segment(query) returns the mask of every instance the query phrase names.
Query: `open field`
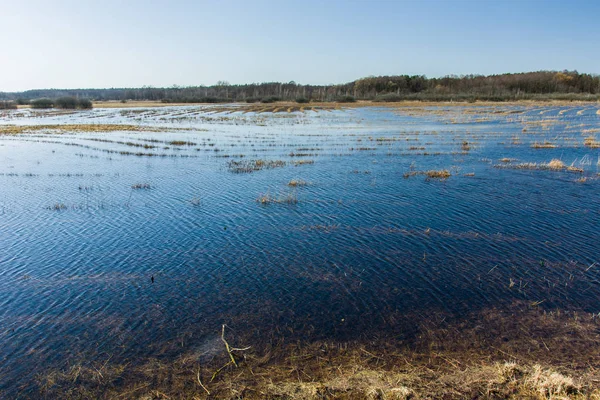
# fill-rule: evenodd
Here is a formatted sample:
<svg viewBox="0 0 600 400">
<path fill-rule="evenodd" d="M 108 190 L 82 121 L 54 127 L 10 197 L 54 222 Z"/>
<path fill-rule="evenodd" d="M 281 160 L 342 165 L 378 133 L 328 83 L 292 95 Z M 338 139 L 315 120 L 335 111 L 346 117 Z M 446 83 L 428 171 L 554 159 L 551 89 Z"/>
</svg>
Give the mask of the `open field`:
<svg viewBox="0 0 600 400">
<path fill-rule="evenodd" d="M 600 269 L 598 255 L 600 160 L 600 108 L 597 103 L 354 103 L 184 104 L 130 103 L 79 111 L 18 109 L 0 111 L 0 207 L 2 252 L 0 267 L 0 398 L 277 399 L 514 399 L 600 399 Z"/>
</svg>

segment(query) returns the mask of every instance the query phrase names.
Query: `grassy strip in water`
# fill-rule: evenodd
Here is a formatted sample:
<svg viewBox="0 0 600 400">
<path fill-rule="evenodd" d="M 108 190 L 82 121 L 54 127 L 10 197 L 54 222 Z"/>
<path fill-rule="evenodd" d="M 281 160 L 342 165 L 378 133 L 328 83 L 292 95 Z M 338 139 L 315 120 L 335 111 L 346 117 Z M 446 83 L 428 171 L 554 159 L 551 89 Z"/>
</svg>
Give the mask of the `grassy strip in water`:
<svg viewBox="0 0 600 400">
<path fill-rule="evenodd" d="M 417 171 L 411 171 L 403 175 L 404 178 L 407 178 L 418 175 L 425 175 L 427 179 L 438 179 L 443 180 L 448 179 L 451 175 L 451 174 L 448 170 L 444 169 L 443 170 L 439 170 Z"/>
<path fill-rule="evenodd" d="M 228 162 L 227 165 L 230 172 L 237 173 L 249 173 L 257 171 L 264 169 L 270 169 L 275 168 L 282 167 L 286 165 L 285 161 L 279 160 L 267 160 L 260 159 L 256 160 L 243 160 L 237 161 L 233 160 Z"/>
<path fill-rule="evenodd" d="M 42 131 L 47 131 L 47 133 L 59 133 L 102 132 L 129 131 L 157 132 L 174 131 L 188 131 L 192 130 L 203 131 L 202 129 L 180 128 L 166 128 L 127 124 L 56 124 L 54 125 L 0 125 L 0 135 L 12 135 L 26 133 L 32 133 Z"/>
<path fill-rule="evenodd" d="M 573 166 L 568 166 L 562 161 L 558 159 L 553 159 L 547 163 L 511 163 L 510 159 L 500 159 L 505 164 L 499 164 L 494 166 L 495 168 L 506 169 L 514 169 L 537 170 L 564 171 L 579 173 L 583 173 L 584 169 Z"/>
</svg>

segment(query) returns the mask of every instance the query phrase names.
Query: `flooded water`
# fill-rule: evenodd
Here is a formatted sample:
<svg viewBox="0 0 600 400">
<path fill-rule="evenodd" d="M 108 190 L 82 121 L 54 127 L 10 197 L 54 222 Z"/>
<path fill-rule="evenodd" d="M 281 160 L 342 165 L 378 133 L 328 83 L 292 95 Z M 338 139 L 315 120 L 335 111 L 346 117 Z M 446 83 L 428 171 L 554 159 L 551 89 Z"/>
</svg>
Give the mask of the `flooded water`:
<svg viewBox="0 0 600 400">
<path fill-rule="evenodd" d="M 540 308 L 600 312 L 600 269 L 598 251 L 600 216 L 600 113 L 593 106 L 494 106 L 318 109 L 288 112 L 248 112 L 240 106 L 193 106 L 144 109 L 100 109 L 78 112 L 13 110 L 1 113 L 0 128 L 11 125 L 15 133 L 0 136 L 0 392 L 9 397 L 36 395 L 36 376 L 89 359 L 137 363 L 154 356 L 166 360 L 184 353 L 209 356 L 220 336 L 222 324 L 257 341 L 270 337 L 294 340 L 367 340 L 376 335 L 388 335 L 410 341 L 420 320 L 438 315 L 457 320 L 477 310 L 525 301 Z"/>
</svg>

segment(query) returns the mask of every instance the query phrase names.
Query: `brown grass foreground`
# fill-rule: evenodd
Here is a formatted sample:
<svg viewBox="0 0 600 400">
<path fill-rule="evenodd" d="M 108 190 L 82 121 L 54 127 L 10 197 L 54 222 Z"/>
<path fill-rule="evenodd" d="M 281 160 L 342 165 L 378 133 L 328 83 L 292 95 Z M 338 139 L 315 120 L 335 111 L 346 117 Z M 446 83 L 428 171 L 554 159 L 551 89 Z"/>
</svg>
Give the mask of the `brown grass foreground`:
<svg viewBox="0 0 600 400">
<path fill-rule="evenodd" d="M 221 351 L 207 360 L 196 354 L 183 354 L 168 364 L 153 358 L 138 366 L 105 362 L 76 364 L 63 371 L 54 371 L 40 378 L 41 395 L 46 398 L 215 399 L 518 399 L 600 399 L 600 320 L 591 314 L 556 311 L 543 311 L 534 306 L 522 304 L 510 310 L 489 309 L 479 312 L 471 322 L 459 321 L 421 324 L 415 340 L 408 343 L 381 335 L 364 341 L 345 342 L 323 341 L 310 342 L 273 340 L 263 346 L 235 350 L 236 345 L 248 345 L 249 337 L 227 333 L 232 336 L 215 341 Z"/>
</svg>

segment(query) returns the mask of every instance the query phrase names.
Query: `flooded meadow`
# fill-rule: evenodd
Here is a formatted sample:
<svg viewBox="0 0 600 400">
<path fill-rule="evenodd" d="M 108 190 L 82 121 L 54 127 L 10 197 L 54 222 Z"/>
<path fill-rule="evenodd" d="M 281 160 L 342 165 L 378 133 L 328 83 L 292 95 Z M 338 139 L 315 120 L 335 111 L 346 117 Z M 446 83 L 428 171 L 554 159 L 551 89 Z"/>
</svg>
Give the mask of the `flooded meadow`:
<svg viewBox="0 0 600 400">
<path fill-rule="evenodd" d="M 335 105 L 232 105 L 101 108 L 84 111 L 0 110 L 0 398 L 430 398 L 507 398 L 511 396 L 600 398 L 600 256 L 600 107 L 596 104 L 530 104 L 356 107 Z"/>
</svg>

